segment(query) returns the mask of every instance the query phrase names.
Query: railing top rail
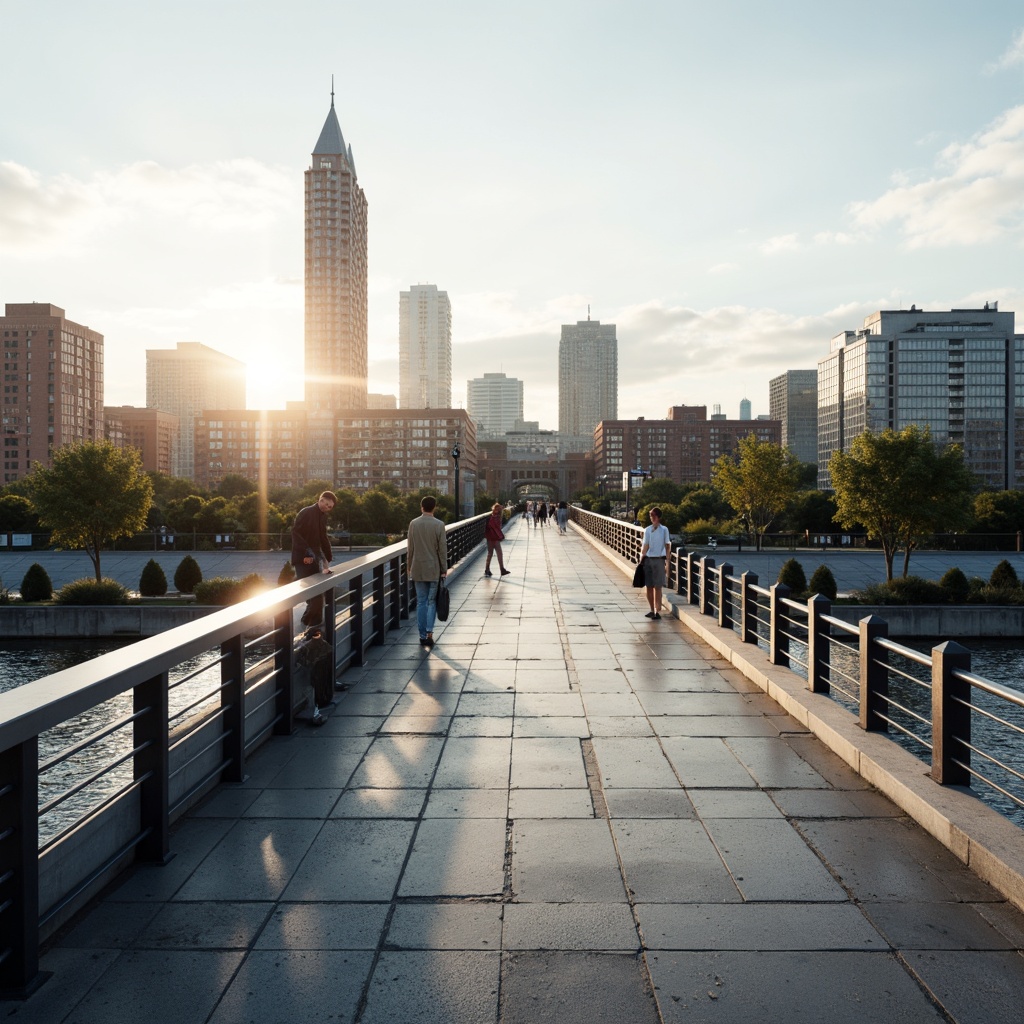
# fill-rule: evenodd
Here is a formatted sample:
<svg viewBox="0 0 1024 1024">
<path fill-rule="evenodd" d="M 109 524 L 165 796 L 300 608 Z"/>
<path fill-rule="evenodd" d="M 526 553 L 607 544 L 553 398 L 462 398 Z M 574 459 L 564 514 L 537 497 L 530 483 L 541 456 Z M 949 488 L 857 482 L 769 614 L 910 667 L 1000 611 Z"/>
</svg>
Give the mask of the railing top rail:
<svg viewBox="0 0 1024 1024">
<path fill-rule="evenodd" d="M 954 670 L 952 674 L 955 679 L 968 683 L 973 687 L 994 696 L 1001 698 L 1018 707 L 1024 708 L 1024 692 L 1012 689 L 988 679 L 963 670 Z"/>
<path fill-rule="evenodd" d="M 311 598 L 405 553 L 407 544 L 404 540 L 345 563 L 329 573 L 299 580 L 148 638 L 142 639 L 79 665 L 61 671 L 0 694 L 0 751 L 6 750 L 201 653 Z M 448 533 L 488 516 L 485 514 L 445 526 Z"/>
<path fill-rule="evenodd" d="M 843 632 L 853 635 L 859 635 L 859 626 L 826 614 L 821 616 L 822 621 L 831 627 L 836 628 Z"/>
<path fill-rule="evenodd" d="M 895 642 L 887 638 L 879 638 L 875 641 L 881 648 L 901 656 L 912 662 L 931 668 L 932 658 L 929 653 L 923 653 L 901 644 Z"/>
</svg>

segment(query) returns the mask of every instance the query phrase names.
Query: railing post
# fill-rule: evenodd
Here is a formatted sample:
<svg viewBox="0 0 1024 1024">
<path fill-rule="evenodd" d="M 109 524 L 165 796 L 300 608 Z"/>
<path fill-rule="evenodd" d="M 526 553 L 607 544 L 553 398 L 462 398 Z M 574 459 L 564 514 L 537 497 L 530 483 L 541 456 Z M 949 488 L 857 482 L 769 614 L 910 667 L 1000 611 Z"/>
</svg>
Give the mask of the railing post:
<svg viewBox="0 0 1024 1024">
<path fill-rule="evenodd" d="M 728 578 L 733 570 L 733 566 L 724 562 L 719 569 L 719 598 L 718 621 L 719 626 L 729 629 L 733 628 L 732 596 L 729 589 Z"/>
<path fill-rule="evenodd" d="M 790 588 L 784 584 L 776 583 L 770 589 L 769 638 L 769 658 L 771 664 L 789 666 L 789 639 L 784 630 L 785 616 L 783 601 L 789 598 Z"/>
<path fill-rule="evenodd" d="M 394 629 L 399 628 L 401 620 L 401 571 L 400 558 L 396 556 L 388 564 L 388 572 L 390 583 L 390 599 L 389 628 Z"/>
<path fill-rule="evenodd" d="M 710 574 L 715 566 L 715 559 L 711 557 L 706 556 L 701 558 L 700 563 L 701 567 L 700 572 L 700 585 L 698 603 L 698 609 L 700 614 L 707 615 L 711 597 Z"/>
<path fill-rule="evenodd" d="M 407 570 L 407 562 L 405 556 L 399 556 L 399 560 L 400 566 L 397 584 L 400 590 L 400 615 L 402 619 L 408 619 L 410 615 L 410 606 L 411 602 L 410 593 L 411 586 Z"/>
<path fill-rule="evenodd" d="M 674 592 L 678 595 L 683 594 L 683 554 L 681 550 L 677 548 L 673 550 L 671 557 L 674 575 L 671 585 Z"/>
<path fill-rule="evenodd" d="M 373 574 L 373 597 L 372 601 L 373 615 L 373 634 L 371 639 L 372 645 L 382 645 L 385 639 L 386 629 L 385 586 L 385 566 L 382 564 L 374 567 Z"/>
<path fill-rule="evenodd" d="M 972 655 L 968 649 L 953 641 L 947 641 L 932 649 L 932 761 L 931 776 L 938 784 L 970 786 L 971 776 L 968 769 L 971 757 L 970 745 L 971 739 L 970 684 L 954 677 L 956 671 L 970 672 Z"/>
<path fill-rule="evenodd" d="M 831 601 L 822 595 L 814 594 L 807 601 L 808 667 L 808 688 L 814 693 L 830 693 L 829 671 L 830 663 L 829 625 L 823 619 L 831 613 Z"/>
<path fill-rule="evenodd" d="M 746 643 L 757 643 L 757 598 L 752 589 L 758 584 L 758 575 L 748 571 L 741 574 L 740 635 L 740 641 Z"/>
<path fill-rule="evenodd" d="M 364 663 L 364 627 L 363 604 L 363 583 L 362 574 L 358 574 L 350 579 L 349 596 L 352 650 L 350 664 L 361 667 Z"/>
<path fill-rule="evenodd" d="M 887 716 L 888 710 L 886 699 L 888 695 L 888 653 L 875 642 L 888 636 L 888 623 L 874 614 L 859 621 L 860 700 L 860 726 L 867 731 L 888 732 L 888 724 L 883 716 Z"/>
<path fill-rule="evenodd" d="M 686 553 L 686 580 L 685 589 L 686 603 L 690 605 L 695 604 L 697 590 L 695 579 L 696 572 L 695 567 L 698 563 L 694 552 L 691 551 Z"/>
<path fill-rule="evenodd" d="M 38 739 L 34 736 L 0 753 L 0 897 L 4 906 L 0 920 L 0 997 L 26 998 L 46 978 L 38 970 L 39 881 L 38 862 Z"/>
<path fill-rule="evenodd" d="M 294 729 L 293 689 L 294 685 L 294 654 L 292 609 L 288 608 L 275 616 L 275 671 L 277 683 L 275 711 L 275 722 L 273 728 L 273 735 L 290 735 Z"/>
<path fill-rule="evenodd" d="M 134 745 L 137 751 L 134 756 L 134 779 L 139 781 L 140 831 L 145 835 L 136 848 L 136 857 L 140 860 L 162 863 L 168 861 L 169 843 L 169 825 L 168 674 L 164 672 L 134 687 L 133 710 L 137 716 L 133 728 Z"/>
<path fill-rule="evenodd" d="M 223 710 L 224 758 L 228 763 L 222 775 L 222 782 L 242 782 L 245 778 L 245 686 L 244 637 L 239 634 L 221 643 L 221 680 L 222 684 L 221 703 Z"/>
</svg>

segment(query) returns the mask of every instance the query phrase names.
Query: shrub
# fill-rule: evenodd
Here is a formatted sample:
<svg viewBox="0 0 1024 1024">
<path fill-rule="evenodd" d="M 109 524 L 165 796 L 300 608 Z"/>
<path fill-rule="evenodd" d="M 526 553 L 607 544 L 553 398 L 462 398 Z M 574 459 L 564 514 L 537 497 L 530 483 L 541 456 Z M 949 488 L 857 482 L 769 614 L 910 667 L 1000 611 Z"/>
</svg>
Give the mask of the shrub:
<svg viewBox="0 0 1024 1024">
<path fill-rule="evenodd" d="M 99 581 L 89 578 L 83 578 L 71 582 L 62 587 L 55 595 L 55 603 L 62 605 L 123 605 L 129 602 L 129 594 L 125 587 L 113 579 L 105 578 Z"/>
<path fill-rule="evenodd" d="M 860 592 L 858 596 L 861 603 L 884 605 L 929 605 L 947 603 L 948 595 L 944 588 L 938 583 L 915 576 L 909 576 L 873 585 Z"/>
<path fill-rule="evenodd" d="M 260 575 L 253 573 L 240 580 L 224 577 L 215 577 L 197 584 L 194 592 L 198 603 L 211 605 L 224 606 L 244 601 L 267 589 L 267 584 Z"/>
<path fill-rule="evenodd" d="M 23 602 L 38 602 L 51 600 L 53 596 L 53 589 L 51 580 L 45 569 L 38 563 L 33 563 L 26 572 L 21 583 L 20 591 Z"/>
<path fill-rule="evenodd" d="M 294 567 L 290 561 L 286 561 L 283 566 L 277 578 L 277 585 L 282 586 L 295 581 L 296 576 Z"/>
<path fill-rule="evenodd" d="M 989 585 L 1000 590 L 1015 588 L 1019 586 L 1019 582 L 1016 572 L 1011 563 L 1005 559 L 998 563 L 993 570 L 989 579 Z"/>
<path fill-rule="evenodd" d="M 970 585 L 963 571 L 957 567 L 952 567 L 941 577 L 940 584 L 948 593 L 950 601 L 955 604 L 962 604 L 967 602 L 970 591 Z"/>
<path fill-rule="evenodd" d="M 174 575 L 174 583 L 176 588 L 180 593 L 187 594 L 193 593 L 197 584 L 202 580 L 202 572 L 196 560 L 190 555 L 186 555 L 179 564 Z"/>
<path fill-rule="evenodd" d="M 790 558 L 781 568 L 778 575 L 777 582 L 788 586 L 794 596 L 801 595 L 807 591 L 807 581 L 802 565 L 794 558 Z"/>
<path fill-rule="evenodd" d="M 139 590 L 140 595 L 144 597 L 159 597 L 166 595 L 168 587 L 166 576 L 160 564 L 155 559 L 150 559 L 146 564 L 140 577 Z"/>
<path fill-rule="evenodd" d="M 827 565 L 821 564 L 813 573 L 807 589 L 813 594 L 819 594 L 834 601 L 837 596 L 837 585 L 833 574 Z"/>
</svg>

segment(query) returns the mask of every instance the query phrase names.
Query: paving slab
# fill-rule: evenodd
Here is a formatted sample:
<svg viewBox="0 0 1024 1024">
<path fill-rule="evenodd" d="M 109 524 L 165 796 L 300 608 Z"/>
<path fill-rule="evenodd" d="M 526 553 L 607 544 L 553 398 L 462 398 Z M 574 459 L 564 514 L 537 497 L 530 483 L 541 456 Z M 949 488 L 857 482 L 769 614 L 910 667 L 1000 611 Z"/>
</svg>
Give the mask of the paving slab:
<svg viewBox="0 0 1024 1024">
<path fill-rule="evenodd" d="M 400 903 L 396 908 L 387 934 L 386 945 L 388 949 L 453 950 L 498 950 L 502 947 L 503 903 L 495 902 Z"/>
<path fill-rule="evenodd" d="M 335 902 L 297 903 L 279 902 L 255 943 L 255 949 L 312 950 L 376 950 L 381 943 L 389 909 L 387 903 L 341 903 Z"/>
</svg>

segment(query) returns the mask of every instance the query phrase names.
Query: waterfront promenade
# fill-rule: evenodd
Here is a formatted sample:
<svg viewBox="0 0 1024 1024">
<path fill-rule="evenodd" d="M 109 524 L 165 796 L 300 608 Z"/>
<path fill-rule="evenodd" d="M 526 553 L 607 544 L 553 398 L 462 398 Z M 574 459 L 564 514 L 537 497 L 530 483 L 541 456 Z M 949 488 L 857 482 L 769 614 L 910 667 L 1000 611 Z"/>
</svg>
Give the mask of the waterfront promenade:
<svg viewBox="0 0 1024 1024">
<path fill-rule="evenodd" d="M 0 1005 L 11 1020 L 55 1024 L 360 1021 L 436 1024 L 645 1024 L 649 1022 L 1016 1022 L 1024 1001 L 1024 916 L 879 795 L 751 683 L 667 615 L 654 623 L 625 575 L 582 537 L 515 523 L 505 546 L 511 577 L 484 579 L 480 557 L 452 584 L 453 614 L 428 655 L 409 623 L 350 674 L 326 725 L 270 742 L 249 762 L 246 782 L 221 787 L 174 830 L 170 864 L 137 867 L 46 951 L 41 966 L 54 974 L 28 1002 Z"/>
</svg>

